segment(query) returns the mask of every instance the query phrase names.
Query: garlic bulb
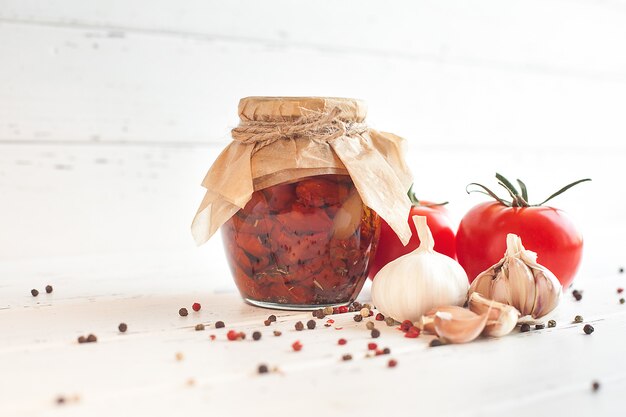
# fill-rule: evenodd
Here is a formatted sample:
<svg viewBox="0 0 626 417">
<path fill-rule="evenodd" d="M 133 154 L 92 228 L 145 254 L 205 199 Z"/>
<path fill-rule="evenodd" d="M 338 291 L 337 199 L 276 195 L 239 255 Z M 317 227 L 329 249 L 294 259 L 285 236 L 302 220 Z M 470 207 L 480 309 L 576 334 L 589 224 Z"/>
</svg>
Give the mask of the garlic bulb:
<svg viewBox="0 0 626 417">
<path fill-rule="evenodd" d="M 426 216 L 413 216 L 420 242 L 420 246 L 414 251 L 391 262 L 381 269 L 375 277 L 372 286 L 372 297 L 374 303 L 380 312 L 399 321 L 409 320 L 413 322 L 418 320 L 428 311 L 438 306 L 463 305 L 466 300 L 469 285 L 466 273 L 458 263 L 450 258 L 434 251 L 434 241 L 426 220 Z"/>
<path fill-rule="evenodd" d="M 524 248 L 519 236 L 512 234 L 507 234 L 507 249 L 503 259 L 482 273 L 473 281 L 469 291 L 469 295 L 476 292 L 489 299 L 513 306 L 518 309 L 522 316 L 530 315 L 534 319 L 542 317 L 554 310 L 560 301 L 561 291 L 561 285 L 553 273 L 536 262 L 537 254 Z"/>
</svg>

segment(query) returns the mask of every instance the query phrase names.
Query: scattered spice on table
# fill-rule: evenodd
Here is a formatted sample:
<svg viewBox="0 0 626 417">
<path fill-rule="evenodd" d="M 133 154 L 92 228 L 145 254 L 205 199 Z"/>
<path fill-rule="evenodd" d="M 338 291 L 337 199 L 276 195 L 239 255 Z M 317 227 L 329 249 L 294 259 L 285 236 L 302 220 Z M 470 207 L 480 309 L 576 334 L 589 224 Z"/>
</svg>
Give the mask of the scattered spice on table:
<svg viewBox="0 0 626 417">
<path fill-rule="evenodd" d="M 360 310 L 360 315 L 365 318 L 368 317 L 369 317 L 370 311 L 368 308 L 364 307 Z"/>
<path fill-rule="evenodd" d="M 217 321 L 215 324 L 215 328 L 224 328 L 225 326 L 224 322 L 222 321 Z"/>
<path fill-rule="evenodd" d="M 45 289 L 46 293 L 50 294 L 51 293 L 53 292 L 53 287 L 50 285 L 46 285 Z"/>
<path fill-rule="evenodd" d="M 582 298 L 582 294 L 581 292 L 577 290 L 573 290 L 572 293 L 573 297 L 577 300 L 575 301 L 580 301 Z"/>
<path fill-rule="evenodd" d="M 192 387 L 190 386 L 195 386 L 196 382 L 194 378 L 188 378 L 186 382 L 186 385 Z"/>
<path fill-rule="evenodd" d="M 620 294 L 624 291 L 624 289 L 620 287 L 618 288 L 617 289 L 617 293 Z"/>
<path fill-rule="evenodd" d="M 264 364 L 262 364 L 258 366 L 258 373 L 260 374 L 264 374 L 269 372 L 268 366 Z"/>
<path fill-rule="evenodd" d="M 377 313 L 375 319 L 377 321 L 383 321 L 385 320 L 385 316 L 381 313 Z"/>
<path fill-rule="evenodd" d="M 624 267 L 620 267 L 618 270 L 618 271 L 620 274 L 624 273 Z"/>
<path fill-rule="evenodd" d="M 529 332 L 530 330 L 530 325 L 527 323 L 523 323 L 520 328 L 520 332 Z"/>
<path fill-rule="evenodd" d="M 269 320 L 271 322 L 276 322 L 277 320 L 277 316 L 273 314 L 271 315 L 269 315 L 267 320 Z"/>
<path fill-rule="evenodd" d="M 440 339 L 436 338 L 432 340 L 431 340 L 429 344 L 430 347 L 435 347 L 442 346 L 443 344 L 443 343 Z"/>
<path fill-rule="evenodd" d="M 33 297 L 37 297 L 39 293 L 40 292 L 36 289 L 31 289 L 31 294 Z"/>
<path fill-rule="evenodd" d="M 419 328 L 415 326 L 412 326 L 405 332 L 404 337 L 409 338 L 416 338 L 420 335 L 420 331 L 421 332 Z"/>
<path fill-rule="evenodd" d="M 386 355 L 386 354 L 390 354 L 391 351 L 390 348 L 386 347 L 382 350 L 382 353 Z"/>
<path fill-rule="evenodd" d="M 583 328 L 584 333 L 588 335 L 594 332 L 594 330 L 595 330 L 593 326 L 589 324 L 586 324 Z"/>
<path fill-rule="evenodd" d="M 338 341 L 338 345 L 343 345 L 347 344 L 347 340 L 343 338 L 340 338 Z"/>
<path fill-rule="evenodd" d="M 282 332 L 276 330 L 274 331 L 273 332 L 274 336 L 276 336 L 277 337 L 282 335 Z"/>
<path fill-rule="evenodd" d="M 407 332 L 413 325 L 413 323 L 409 320 L 404 320 L 400 325 L 400 330 Z"/>
<path fill-rule="evenodd" d="M 349 312 L 349 308 L 346 306 L 342 306 L 338 307 L 338 313 L 342 314 L 345 313 Z"/>
<path fill-rule="evenodd" d="M 375 328 L 375 324 L 373 322 L 369 321 L 366 324 L 366 328 L 369 330 L 373 330 Z"/>
<path fill-rule="evenodd" d="M 212 341 L 216 340 L 216 335 L 212 334 L 209 336 L 209 337 L 211 341 Z"/>
<path fill-rule="evenodd" d="M 257 331 L 254 331 L 252 335 L 253 340 L 257 341 L 261 339 L 262 335 L 261 332 Z"/>
<path fill-rule="evenodd" d="M 574 319 L 574 323 L 582 323 L 584 321 L 582 316 L 580 315 L 576 315 Z"/>
<path fill-rule="evenodd" d="M 597 392 L 598 391 L 600 387 L 600 383 L 597 381 L 593 381 L 592 386 L 592 388 L 593 392 Z"/>
<path fill-rule="evenodd" d="M 201 307 L 201 304 L 197 302 L 194 302 L 192 305 L 192 309 L 197 312 L 200 311 Z"/>
<path fill-rule="evenodd" d="M 619 304 L 624 304 L 625 303 L 625 299 L 624 298 L 620 298 L 619 302 L 621 303 Z"/>
<path fill-rule="evenodd" d="M 81 335 L 82 336 L 79 336 L 77 340 L 79 344 L 86 343 L 86 337 Z"/>
<path fill-rule="evenodd" d="M 93 334 L 89 334 L 87 337 L 86 342 L 88 343 L 92 343 L 97 342 L 97 337 Z"/>
<path fill-rule="evenodd" d="M 316 322 L 314 320 L 310 320 L 308 321 L 307 322 L 307 328 L 311 330 L 316 328 Z"/>
<path fill-rule="evenodd" d="M 196 325 L 195 328 L 196 331 L 201 331 L 205 330 L 205 325 L 201 323 L 200 323 Z"/>
<path fill-rule="evenodd" d="M 556 327 L 556 323 L 557 324 L 555 320 L 549 320 L 548 322 L 548 326 L 549 328 L 553 328 Z"/>
<path fill-rule="evenodd" d="M 56 402 L 58 405 L 62 405 L 66 403 L 66 398 L 63 396 L 59 396 L 56 398 Z"/>
<path fill-rule="evenodd" d="M 270 326 L 272 322 L 268 319 L 267 318 L 264 322 L 265 327 L 266 326 Z"/>
<path fill-rule="evenodd" d="M 356 314 L 353 318 L 355 322 L 361 322 L 363 318 L 364 317 L 360 314 Z"/>
<path fill-rule="evenodd" d="M 539 323 L 535 325 L 535 329 L 537 330 L 541 330 L 545 328 L 545 324 L 541 323 Z"/>
<path fill-rule="evenodd" d="M 370 343 L 368 343 L 367 348 L 368 346 L 368 350 L 376 350 L 377 348 L 377 344 L 372 342 Z"/>
<path fill-rule="evenodd" d="M 188 315 L 188 311 L 185 307 L 179 309 L 179 315 L 183 317 L 187 316 Z"/>
<path fill-rule="evenodd" d="M 177 352 L 175 355 L 175 359 L 178 361 L 182 361 L 184 358 L 184 356 L 182 352 Z"/>
<path fill-rule="evenodd" d="M 327 306 L 328 307 L 324 307 L 323 312 L 326 315 L 332 315 L 333 313 L 333 307 Z"/>
<path fill-rule="evenodd" d="M 298 321 L 295 325 L 295 327 L 294 325 L 296 331 L 302 331 L 304 328 L 304 324 L 300 321 Z"/>
<path fill-rule="evenodd" d="M 119 332 L 123 333 L 126 332 L 128 327 L 127 324 L 122 322 L 122 323 L 119 324 L 118 327 Z"/>
<path fill-rule="evenodd" d="M 352 359 L 352 355 L 350 354 L 345 354 L 342 356 L 342 360 L 345 361 L 353 360 Z"/>
<path fill-rule="evenodd" d="M 390 359 L 388 362 L 388 367 L 393 368 L 397 366 L 397 361 L 394 359 Z"/>
<path fill-rule="evenodd" d="M 230 341 L 234 341 L 241 340 L 245 339 L 245 333 L 241 332 L 238 332 L 234 330 L 229 330 L 227 333 L 227 339 Z"/>
<path fill-rule="evenodd" d="M 295 341 L 292 345 L 292 349 L 297 352 L 301 350 L 303 346 L 299 341 Z"/>
<path fill-rule="evenodd" d="M 374 328 L 374 329 L 371 330 L 371 337 L 374 338 L 378 338 L 380 336 L 380 332 L 379 330 Z"/>
<path fill-rule="evenodd" d="M 385 324 L 386 322 L 387 326 L 394 326 L 396 322 L 395 321 L 392 317 L 386 317 L 385 320 Z"/>
</svg>

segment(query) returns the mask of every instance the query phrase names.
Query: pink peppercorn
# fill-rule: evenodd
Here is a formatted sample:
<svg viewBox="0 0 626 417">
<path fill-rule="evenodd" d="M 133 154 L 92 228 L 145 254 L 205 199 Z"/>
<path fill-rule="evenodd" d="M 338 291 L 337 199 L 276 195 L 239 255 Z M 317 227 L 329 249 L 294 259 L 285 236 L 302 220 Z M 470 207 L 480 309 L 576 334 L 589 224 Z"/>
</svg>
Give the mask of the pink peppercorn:
<svg viewBox="0 0 626 417">
<path fill-rule="evenodd" d="M 397 361 L 394 359 L 390 359 L 388 362 L 388 367 L 392 368 L 396 366 L 397 365 Z"/>
<path fill-rule="evenodd" d="M 414 326 L 412 326 L 406 331 L 405 336 L 405 337 L 410 338 L 417 338 L 420 334 L 420 329 Z"/>
<path fill-rule="evenodd" d="M 298 341 L 297 341 L 292 344 L 292 349 L 295 351 L 300 351 L 302 349 L 303 345 Z"/>
<path fill-rule="evenodd" d="M 193 302 L 192 309 L 197 312 L 198 311 L 201 309 L 201 304 L 197 302 L 195 302 L 194 304 Z"/>
<path fill-rule="evenodd" d="M 338 312 L 342 314 L 343 313 L 347 313 L 349 312 L 349 308 L 346 306 L 341 306 L 339 307 L 338 308 Z"/>
<path fill-rule="evenodd" d="M 383 314 L 379 313 L 378 313 L 375 318 L 376 321 L 381 321 L 385 320 L 385 318 Z"/>
<path fill-rule="evenodd" d="M 617 288 L 617 293 L 620 294 L 624 291 L 624 289 L 620 287 L 621 288 Z"/>
<path fill-rule="evenodd" d="M 368 350 L 376 350 L 377 348 L 377 344 L 375 343 L 368 343 Z"/>
<path fill-rule="evenodd" d="M 341 338 L 338 340 L 338 344 L 341 345 L 345 345 L 347 342 L 347 340 L 343 338 Z"/>
</svg>

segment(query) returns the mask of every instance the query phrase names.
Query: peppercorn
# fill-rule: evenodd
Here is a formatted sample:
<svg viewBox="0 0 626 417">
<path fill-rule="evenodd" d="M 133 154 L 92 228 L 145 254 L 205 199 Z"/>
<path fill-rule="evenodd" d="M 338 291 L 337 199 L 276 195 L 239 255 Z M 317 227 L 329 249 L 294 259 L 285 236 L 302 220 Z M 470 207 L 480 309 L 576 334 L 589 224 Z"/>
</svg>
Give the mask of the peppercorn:
<svg viewBox="0 0 626 417">
<path fill-rule="evenodd" d="M 194 304 L 193 302 L 192 309 L 197 312 L 198 311 L 201 309 L 201 304 L 197 302 L 195 302 Z"/>
<path fill-rule="evenodd" d="M 617 288 L 617 293 L 620 294 L 624 291 L 624 289 L 620 287 L 621 288 Z"/>
<path fill-rule="evenodd" d="M 368 350 L 376 350 L 377 348 L 377 344 L 375 343 L 368 343 L 367 348 L 368 346 Z"/>
<path fill-rule="evenodd" d="M 229 330 L 227 333 L 227 339 L 230 341 L 234 341 L 238 339 L 239 338 L 239 334 L 234 330 Z"/>
<path fill-rule="evenodd" d="M 64 404 L 66 402 L 66 398 L 62 396 L 58 396 L 56 399 L 56 403 L 60 405 Z"/>
<path fill-rule="evenodd" d="M 351 305 L 349 306 L 348 307 L 348 312 L 352 312 L 356 311 L 354 307 Z"/>
<path fill-rule="evenodd" d="M 196 331 L 201 331 L 205 330 L 205 325 L 201 323 L 200 323 L 196 325 L 195 328 Z"/>
<path fill-rule="evenodd" d="M 338 340 L 338 344 L 341 345 L 345 345 L 347 342 L 347 340 L 343 338 L 341 338 Z"/>
<path fill-rule="evenodd" d="M 411 326 L 404 336 L 407 338 L 417 338 L 420 334 L 420 330 L 419 328 L 415 326 Z"/>
<path fill-rule="evenodd" d="M 354 301 L 352 304 L 352 305 L 355 309 L 356 310 L 360 310 L 362 307 L 361 303 L 357 301 Z"/>
<path fill-rule="evenodd" d="M 53 292 L 53 287 L 50 285 L 46 285 L 45 289 L 46 293 L 50 294 L 51 293 Z"/>
<path fill-rule="evenodd" d="M 216 340 L 216 335 L 213 334 L 209 336 L 210 340 L 212 341 Z"/>
<path fill-rule="evenodd" d="M 307 322 L 307 328 L 313 330 L 311 329 L 315 329 L 316 325 L 316 322 L 314 320 L 310 320 L 308 321 Z"/>
<path fill-rule="evenodd" d="M 79 342 L 77 343 L 83 344 L 81 343 L 86 343 L 86 339 L 85 336 L 81 336 L 83 335 L 79 336 L 77 340 Z"/>
<path fill-rule="evenodd" d="M 304 324 L 300 321 L 298 321 L 295 325 L 295 330 L 300 331 L 302 331 L 304 328 Z"/>
<path fill-rule="evenodd" d="M 270 372 L 267 366 L 268 365 L 262 364 L 258 366 L 258 373 L 260 374 L 264 374 Z"/>
<path fill-rule="evenodd" d="M 572 294 L 576 300 L 576 301 L 580 301 L 582 298 L 582 293 L 577 290 L 573 290 L 572 293 Z"/>
<path fill-rule="evenodd" d="M 313 315 L 315 318 L 322 319 L 326 316 L 325 315 L 322 309 L 318 309 L 318 310 L 313 311 Z"/>
<path fill-rule="evenodd" d="M 536 331 L 537 330 L 541 330 L 545 328 L 545 324 L 541 323 L 537 324 L 535 326 Z"/>
<path fill-rule="evenodd" d="M 222 321 L 217 321 L 215 324 L 215 328 L 224 328 L 225 326 L 224 322 Z"/>
<path fill-rule="evenodd" d="M 373 322 L 369 321 L 366 324 L 366 328 L 369 330 L 373 330 L 375 328 L 375 324 Z"/>
<path fill-rule="evenodd" d="M 31 291 L 31 295 L 34 297 L 37 297 L 39 293 L 40 292 L 36 289 L 32 289 Z"/>
<path fill-rule="evenodd" d="M 188 310 L 185 308 L 180 308 L 179 311 L 179 315 L 183 317 L 187 316 L 188 314 Z"/>
<path fill-rule="evenodd" d="M 90 343 L 97 342 L 97 337 L 93 334 L 89 334 L 87 337 L 86 342 Z"/>
<path fill-rule="evenodd" d="M 386 347 L 385 347 L 382 352 L 384 354 L 390 354 L 391 350 L 390 352 L 390 348 Z"/>
<path fill-rule="evenodd" d="M 333 313 L 333 307 L 327 306 L 328 307 L 324 307 L 323 311 L 325 315 L 332 315 Z"/>
<path fill-rule="evenodd" d="M 363 316 L 359 314 L 356 314 L 353 318 L 355 322 L 361 322 L 363 318 Z"/>
<path fill-rule="evenodd" d="M 340 314 L 347 313 L 349 310 L 350 309 L 346 306 L 340 306 L 339 308 L 338 306 L 338 311 Z"/>
<path fill-rule="evenodd" d="M 262 336 L 261 332 L 257 331 L 254 331 L 252 335 L 253 340 L 258 341 Z"/>
<path fill-rule="evenodd" d="M 523 323 L 520 328 L 520 332 L 526 332 L 530 331 L 530 325 L 527 323 Z"/>
<path fill-rule="evenodd" d="M 362 305 L 362 308 L 368 308 L 366 309 L 371 310 L 374 308 L 368 303 L 366 303 Z"/>
<path fill-rule="evenodd" d="M 183 353 L 179 352 L 178 351 L 175 355 L 175 359 L 178 361 L 182 361 L 184 358 L 184 357 Z"/>
<path fill-rule="evenodd" d="M 556 327 L 556 323 L 557 324 L 555 320 L 549 320 L 548 323 L 548 327 L 551 328 Z"/>
<path fill-rule="evenodd" d="M 374 328 L 374 329 L 371 330 L 371 337 L 374 338 L 378 338 L 380 336 L 380 332 L 379 330 Z"/>
<path fill-rule="evenodd" d="M 118 330 L 123 333 L 127 331 L 127 327 L 128 328 L 126 323 L 120 323 L 118 326 Z"/>
<path fill-rule="evenodd" d="M 377 313 L 375 319 L 377 321 L 383 321 L 385 320 L 385 316 L 381 313 Z"/>
<path fill-rule="evenodd" d="M 271 321 L 268 319 L 267 318 L 264 322 L 265 327 L 266 326 L 270 326 L 271 325 Z"/>
<path fill-rule="evenodd" d="M 583 321 L 583 317 L 579 315 L 576 315 L 574 319 L 574 323 L 582 323 Z"/>
<path fill-rule="evenodd" d="M 441 340 L 437 338 L 435 338 L 429 342 L 429 346 L 432 347 L 437 347 L 442 345 L 443 344 Z"/>
<path fill-rule="evenodd" d="M 274 331 L 273 332 L 274 336 L 281 336 L 282 334 L 282 332 L 276 330 Z"/>
<path fill-rule="evenodd" d="M 405 320 L 401 323 L 400 328 L 401 330 L 405 332 L 409 330 L 409 328 L 413 326 L 413 323 L 409 320 Z"/>
<path fill-rule="evenodd" d="M 599 390 L 600 386 L 599 382 L 597 381 L 593 381 L 592 386 L 592 388 L 593 392 L 597 392 Z"/>
<path fill-rule="evenodd" d="M 394 326 L 395 324 L 395 320 L 391 317 L 386 317 L 385 319 L 385 323 L 389 326 Z"/>
<path fill-rule="evenodd" d="M 594 327 L 589 324 L 587 324 L 583 327 L 583 331 L 588 335 L 594 332 Z"/>
<path fill-rule="evenodd" d="M 352 355 L 348 354 L 344 354 L 342 357 L 343 362 L 344 361 L 347 361 L 352 360 Z"/>
<path fill-rule="evenodd" d="M 398 362 L 394 359 L 390 359 L 388 362 L 388 367 L 392 368 L 396 367 L 397 363 Z"/>
<path fill-rule="evenodd" d="M 625 303 L 625 299 L 624 298 L 620 298 L 619 302 L 621 303 L 619 304 L 624 304 Z"/>
<path fill-rule="evenodd" d="M 620 267 L 618 270 L 618 271 L 620 274 L 624 273 L 624 267 Z"/>
<path fill-rule="evenodd" d="M 299 351 L 301 350 L 303 345 L 298 341 L 295 341 L 292 345 L 292 349 L 295 351 Z"/>
<path fill-rule="evenodd" d="M 369 317 L 370 310 L 367 308 L 363 307 L 360 311 L 360 315 L 364 317 L 364 318 Z"/>
</svg>

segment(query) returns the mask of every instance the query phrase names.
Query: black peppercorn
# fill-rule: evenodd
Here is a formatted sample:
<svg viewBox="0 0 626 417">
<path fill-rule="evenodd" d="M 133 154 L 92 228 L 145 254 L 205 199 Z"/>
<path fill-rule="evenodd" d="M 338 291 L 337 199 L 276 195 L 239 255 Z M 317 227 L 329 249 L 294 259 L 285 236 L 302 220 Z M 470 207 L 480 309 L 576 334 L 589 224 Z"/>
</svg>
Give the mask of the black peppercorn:
<svg viewBox="0 0 626 417">
<path fill-rule="evenodd" d="M 358 314 L 353 317 L 354 321 L 359 322 L 361 322 L 363 318 L 360 314 Z"/>
<path fill-rule="evenodd" d="M 572 293 L 573 297 L 577 300 L 575 301 L 580 301 L 582 298 L 582 293 L 577 290 L 573 290 Z"/>
<path fill-rule="evenodd" d="M 551 328 L 556 327 L 556 323 L 557 324 L 555 320 L 549 320 L 548 323 L 548 327 Z"/>
<path fill-rule="evenodd" d="M 526 332 L 530 331 L 530 325 L 527 323 L 523 323 L 520 328 L 520 332 Z"/>
<path fill-rule="evenodd" d="M 273 314 L 269 316 L 268 319 L 271 322 L 276 322 L 277 320 L 277 319 L 276 315 Z"/>
<path fill-rule="evenodd" d="M 97 342 L 97 337 L 93 334 L 89 334 L 87 337 L 86 342 L 90 343 Z"/>
<path fill-rule="evenodd" d="M 53 287 L 50 285 L 46 285 L 45 289 L 46 293 L 50 294 L 51 293 L 53 292 Z"/>
<path fill-rule="evenodd" d="M 252 335 L 253 340 L 258 341 L 262 336 L 261 332 L 257 331 L 254 331 Z"/>
<path fill-rule="evenodd" d="M 390 352 L 390 349 L 387 347 L 383 349 L 383 354 L 390 354 L 391 350 Z"/>
<path fill-rule="evenodd" d="M 578 315 L 576 315 L 574 319 L 574 323 L 582 323 L 584 321 L 582 316 Z"/>
<path fill-rule="evenodd" d="M 583 331 L 588 335 L 594 332 L 594 327 L 588 324 L 587 324 L 583 327 Z"/>
<path fill-rule="evenodd" d="M 624 267 L 620 267 L 618 270 L 618 271 L 620 274 L 624 273 Z"/>
<path fill-rule="evenodd" d="M 204 324 L 200 323 L 196 325 L 195 328 L 196 331 L 201 331 L 205 330 L 205 328 Z"/>
<path fill-rule="evenodd" d="M 274 336 L 281 336 L 282 334 L 282 332 L 276 330 L 273 332 Z"/>
<path fill-rule="evenodd" d="M 188 315 L 188 311 L 185 307 L 179 309 L 179 315 L 183 317 Z"/>
<path fill-rule="evenodd" d="M 263 364 L 258 366 L 258 373 L 260 374 L 264 374 L 269 372 L 267 365 Z"/>
<path fill-rule="evenodd" d="M 127 331 L 127 324 L 125 323 L 120 323 L 118 326 L 118 330 L 123 333 Z"/>
<path fill-rule="evenodd" d="M 316 325 L 316 322 L 314 320 L 311 320 L 307 321 L 307 328 L 310 329 L 315 329 Z"/>
<path fill-rule="evenodd" d="M 302 331 L 304 328 L 304 324 L 300 321 L 298 321 L 295 325 L 295 330 L 300 331 Z"/>
<path fill-rule="evenodd" d="M 81 343 L 86 343 L 86 339 L 85 336 L 81 336 L 83 335 L 79 336 L 77 340 L 79 342 L 77 343 L 83 344 Z"/>
<path fill-rule="evenodd" d="M 36 289 L 32 289 L 31 291 L 31 295 L 34 297 L 37 297 L 39 293 L 40 292 Z"/>
<path fill-rule="evenodd" d="M 60 405 L 65 404 L 66 400 L 66 398 L 62 396 L 58 396 L 56 400 L 56 403 Z"/>
<path fill-rule="evenodd" d="M 624 298 L 620 298 L 619 302 L 621 303 L 619 304 L 624 304 L 625 303 L 625 299 Z"/>
<path fill-rule="evenodd" d="M 225 326 L 224 322 L 222 321 L 217 321 L 215 324 L 215 328 L 224 328 Z"/>
<path fill-rule="evenodd" d="M 597 381 L 593 381 L 592 385 L 592 389 L 595 393 L 596 392 L 598 391 L 600 387 L 600 383 Z"/>
<path fill-rule="evenodd" d="M 545 324 L 541 323 L 540 324 L 536 324 L 535 327 L 536 330 L 541 330 L 545 328 Z"/>
<path fill-rule="evenodd" d="M 374 329 L 371 330 L 371 337 L 374 338 L 378 338 L 380 336 L 380 332 L 379 330 L 374 328 Z"/>
<path fill-rule="evenodd" d="M 348 354 L 344 354 L 342 357 L 343 362 L 344 361 L 347 361 L 352 360 L 352 355 Z"/>
</svg>

